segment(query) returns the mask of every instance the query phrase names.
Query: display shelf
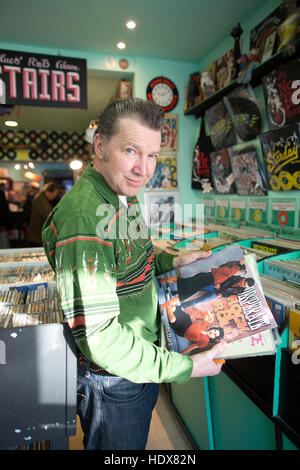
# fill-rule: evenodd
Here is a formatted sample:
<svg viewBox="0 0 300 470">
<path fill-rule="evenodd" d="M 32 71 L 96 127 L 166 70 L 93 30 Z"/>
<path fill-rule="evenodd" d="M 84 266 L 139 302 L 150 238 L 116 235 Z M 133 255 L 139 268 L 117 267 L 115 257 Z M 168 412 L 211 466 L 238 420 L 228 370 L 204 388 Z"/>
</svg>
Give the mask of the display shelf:
<svg viewBox="0 0 300 470">
<path fill-rule="evenodd" d="M 271 58 L 264 62 L 257 65 L 253 71 L 251 80 L 250 84 L 254 87 L 260 85 L 262 81 L 262 77 L 279 65 L 298 57 L 300 50 L 300 41 L 298 40 L 296 44 L 296 49 L 295 53 L 291 56 L 284 55 L 283 50 L 273 55 Z M 227 86 L 213 94 L 201 102 L 189 109 L 184 113 L 186 116 L 190 115 L 194 115 L 196 119 L 204 115 L 205 111 L 206 111 L 220 101 L 222 98 L 242 84 L 238 83 L 237 79 L 235 79 Z"/>
</svg>

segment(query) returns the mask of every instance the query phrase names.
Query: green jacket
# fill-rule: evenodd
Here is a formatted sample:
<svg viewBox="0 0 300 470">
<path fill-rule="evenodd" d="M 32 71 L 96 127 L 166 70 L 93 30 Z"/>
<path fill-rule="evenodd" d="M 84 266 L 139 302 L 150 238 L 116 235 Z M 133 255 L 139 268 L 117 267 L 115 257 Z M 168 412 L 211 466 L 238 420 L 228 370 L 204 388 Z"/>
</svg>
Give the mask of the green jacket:
<svg viewBox="0 0 300 470">
<path fill-rule="evenodd" d="M 153 344 L 159 339 L 161 325 L 160 318 L 157 314 L 157 295 L 155 275 L 172 269 L 173 256 L 163 253 L 154 257 L 152 242 L 147 232 L 136 197 L 127 197 L 128 209 L 120 202 L 118 197 L 106 183 L 102 175 L 89 166 L 77 182 L 53 210 L 43 227 L 43 243 L 49 261 L 57 276 L 57 286 L 61 307 L 71 329 L 78 347 L 88 359 L 114 374 L 124 377 L 133 382 L 174 382 L 181 383 L 188 380 L 192 371 L 192 359 Z"/>
</svg>

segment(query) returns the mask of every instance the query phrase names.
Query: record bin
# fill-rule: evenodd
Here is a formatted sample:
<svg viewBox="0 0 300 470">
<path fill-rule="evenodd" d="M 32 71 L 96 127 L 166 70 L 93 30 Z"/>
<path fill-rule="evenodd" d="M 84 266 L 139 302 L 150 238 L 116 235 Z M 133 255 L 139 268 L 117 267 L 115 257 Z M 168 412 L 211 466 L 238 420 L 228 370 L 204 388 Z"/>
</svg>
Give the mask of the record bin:
<svg viewBox="0 0 300 470">
<path fill-rule="evenodd" d="M 69 436 L 76 434 L 76 392 L 77 370 L 76 350 L 73 337 L 66 323 L 55 322 L 26 326 L 0 328 L 0 369 L 1 373 L 0 394 L 0 449 L 23 448 L 40 441 L 50 441 L 50 449 L 67 449 L 69 444 Z M 43 254 L 43 248 L 24 249 L 0 250 L 0 257 L 8 255 L 19 257 L 24 253 L 30 261 L 31 252 Z M 0 291 L 14 287 L 31 290 L 37 283 L 26 284 L 4 284 L 0 285 Z M 0 263 L 0 268 L 11 264 L 20 265 L 36 264 L 42 266 L 46 264 L 48 260 L 10 263 Z M 49 289 L 50 296 L 54 294 L 55 282 L 44 283 Z"/>
</svg>

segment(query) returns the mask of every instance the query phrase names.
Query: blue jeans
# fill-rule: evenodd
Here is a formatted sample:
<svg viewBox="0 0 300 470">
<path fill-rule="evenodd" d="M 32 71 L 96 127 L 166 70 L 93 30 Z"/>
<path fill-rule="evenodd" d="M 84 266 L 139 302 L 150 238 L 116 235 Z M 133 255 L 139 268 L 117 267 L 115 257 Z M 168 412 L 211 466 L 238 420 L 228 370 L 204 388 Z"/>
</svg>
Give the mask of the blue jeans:
<svg viewBox="0 0 300 470">
<path fill-rule="evenodd" d="M 159 385 L 151 383 L 147 384 L 136 384 L 120 377 L 99 375 L 93 373 L 84 367 L 78 366 L 77 393 L 77 412 L 80 418 L 82 428 L 84 435 L 83 441 L 85 450 L 144 450 L 146 446 L 153 409 L 158 397 Z"/>
</svg>

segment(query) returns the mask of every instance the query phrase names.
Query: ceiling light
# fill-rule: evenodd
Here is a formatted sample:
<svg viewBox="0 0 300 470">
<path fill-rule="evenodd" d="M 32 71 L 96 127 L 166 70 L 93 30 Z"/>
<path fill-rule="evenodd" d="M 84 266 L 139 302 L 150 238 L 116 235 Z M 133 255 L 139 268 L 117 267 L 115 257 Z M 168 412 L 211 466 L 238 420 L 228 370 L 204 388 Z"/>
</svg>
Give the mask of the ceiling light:
<svg viewBox="0 0 300 470">
<path fill-rule="evenodd" d="M 14 127 L 18 126 L 18 122 L 12 120 L 8 120 L 4 122 L 4 126 L 5 125 L 9 127 Z"/>
<path fill-rule="evenodd" d="M 119 42 L 117 45 L 118 48 L 121 49 L 125 49 L 126 48 L 126 44 L 123 42 Z"/>
<path fill-rule="evenodd" d="M 17 170 L 19 170 L 21 167 L 21 165 L 19 164 L 15 164 L 14 168 Z"/>
<path fill-rule="evenodd" d="M 33 169 L 35 166 L 33 162 L 29 162 L 28 165 L 29 167 Z"/>
<path fill-rule="evenodd" d="M 74 160 L 72 160 L 69 165 L 72 170 L 77 170 L 81 169 L 82 165 L 83 165 L 81 161 L 76 159 Z"/>
<path fill-rule="evenodd" d="M 136 28 L 136 24 L 135 21 L 131 20 L 130 20 L 126 22 L 126 26 L 128 29 L 132 29 L 131 30 Z"/>
</svg>

